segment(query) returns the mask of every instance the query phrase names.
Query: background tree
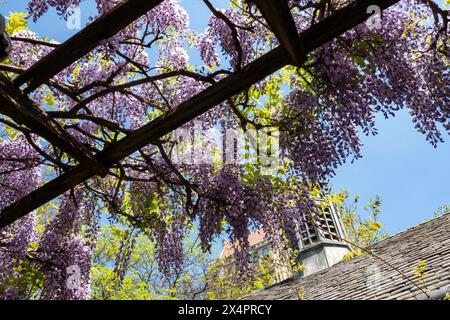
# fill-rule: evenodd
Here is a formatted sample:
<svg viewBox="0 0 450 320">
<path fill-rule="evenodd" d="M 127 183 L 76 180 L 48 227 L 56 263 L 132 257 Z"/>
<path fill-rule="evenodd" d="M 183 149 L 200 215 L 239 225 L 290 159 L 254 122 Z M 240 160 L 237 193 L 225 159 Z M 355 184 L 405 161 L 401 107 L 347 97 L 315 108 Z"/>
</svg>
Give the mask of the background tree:
<svg viewBox="0 0 450 320">
<path fill-rule="evenodd" d="M 208 267 L 212 260 L 211 255 L 202 252 L 195 238 L 187 239 L 184 246 L 183 262 L 181 268 L 169 275 L 165 274 L 160 271 L 155 249 L 155 244 L 146 235 L 140 234 L 137 230 L 122 228 L 113 225 L 104 227 L 100 235 L 98 243 L 93 255 L 92 286 L 92 299 L 110 300 L 115 299 L 136 299 L 140 300 L 157 299 L 202 299 L 205 285 L 205 277 Z"/>
<path fill-rule="evenodd" d="M 351 200 L 342 202 L 341 208 L 341 212 L 345 230 L 349 241 L 363 248 L 368 247 L 381 240 L 389 236 L 389 235 L 384 229 L 379 217 L 381 210 L 382 201 L 380 196 L 376 195 L 375 199 L 371 199 L 368 204 L 363 207 L 364 213 L 361 212 L 361 208 L 359 206 L 359 196 L 355 196 L 352 200 L 348 198 L 348 192 L 343 192 L 346 199 Z"/>
<path fill-rule="evenodd" d="M 254 267 L 251 273 L 243 275 L 239 271 L 239 269 L 234 266 L 230 266 L 227 262 L 219 259 L 212 264 L 208 270 L 207 282 L 208 284 L 206 296 L 205 298 L 211 300 L 234 300 L 239 299 L 246 295 L 261 289 L 270 285 L 276 283 L 277 276 L 274 271 L 273 261 L 266 257 L 259 260 L 258 265 Z"/>
</svg>

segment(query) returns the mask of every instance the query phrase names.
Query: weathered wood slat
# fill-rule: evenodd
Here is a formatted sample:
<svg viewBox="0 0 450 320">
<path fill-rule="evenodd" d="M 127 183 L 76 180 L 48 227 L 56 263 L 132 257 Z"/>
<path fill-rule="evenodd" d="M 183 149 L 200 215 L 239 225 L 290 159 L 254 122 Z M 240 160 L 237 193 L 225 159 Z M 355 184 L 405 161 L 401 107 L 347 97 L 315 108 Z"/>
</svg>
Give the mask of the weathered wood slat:
<svg viewBox="0 0 450 320">
<path fill-rule="evenodd" d="M 233 74 L 181 104 L 166 115 L 160 117 L 99 153 L 97 157 L 105 166 L 110 166 L 123 159 L 140 148 L 154 141 L 214 107 L 233 95 L 237 94 L 290 63 L 284 48 L 278 47 Z M 368 5 L 378 5 L 382 10 L 398 2 L 398 0 L 358 0 L 300 34 L 306 52 L 311 52 L 350 29 L 365 21 L 370 16 L 367 12 Z M 0 215 L 0 229 L 19 219 L 28 213 L 95 175 L 93 171 L 83 167 L 79 166 L 51 181 L 3 210 Z"/>
<path fill-rule="evenodd" d="M 17 77 L 14 82 L 16 86 L 20 86 L 26 83 L 28 84 L 24 92 L 29 93 L 46 82 L 55 75 L 92 50 L 102 41 L 111 37 L 142 16 L 162 2 L 164 0 L 127 0 L 118 5 L 86 27 L 52 51 L 46 56 L 37 62 L 26 71 Z"/>
<path fill-rule="evenodd" d="M 84 168 L 89 168 L 98 174 L 105 175 L 108 173 L 108 169 L 104 166 L 91 154 L 87 148 L 76 140 L 57 122 L 48 116 L 46 112 L 37 107 L 27 96 L 23 95 L 21 91 L 15 87 L 9 79 L 0 73 L 0 113 L 5 115 L 14 120 L 17 124 L 26 126 L 34 133 L 42 137 L 55 146 L 59 148 L 81 163 Z"/>
<path fill-rule="evenodd" d="M 259 10 L 268 24 L 270 28 L 277 38 L 281 45 L 287 52 L 293 64 L 299 66 L 304 63 L 303 59 L 305 55 L 305 49 L 303 48 L 302 41 L 299 35 L 293 18 L 289 9 L 288 0 L 253 0 Z"/>
</svg>

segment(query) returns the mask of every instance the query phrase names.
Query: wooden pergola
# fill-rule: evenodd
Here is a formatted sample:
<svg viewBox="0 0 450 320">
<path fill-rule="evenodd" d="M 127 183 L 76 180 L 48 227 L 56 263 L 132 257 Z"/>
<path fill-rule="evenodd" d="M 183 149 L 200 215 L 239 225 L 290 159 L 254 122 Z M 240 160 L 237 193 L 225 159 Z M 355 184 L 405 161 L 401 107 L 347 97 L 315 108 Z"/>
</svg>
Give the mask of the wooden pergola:
<svg viewBox="0 0 450 320">
<path fill-rule="evenodd" d="M 372 14 L 366 11 L 369 6 L 376 5 L 383 10 L 398 2 L 398 0 L 357 0 L 299 34 L 297 30 L 286 0 L 253 0 L 281 45 L 272 50 L 204 90 L 153 121 L 130 133 L 117 142 L 106 147 L 101 151 L 93 153 L 75 139 L 52 117 L 29 99 L 27 95 L 48 82 L 54 76 L 98 46 L 101 41 L 111 37 L 161 3 L 164 0 L 126 0 L 76 34 L 15 78 L 12 82 L 5 76 L 0 76 L 0 112 L 44 139 L 78 161 L 79 165 L 72 167 L 64 173 L 2 210 L 0 214 L 0 229 L 4 228 L 27 214 L 96 175 L 106 176 L 109 168 L 148 144 L 152 144 L 160 138 L 230 98 L 238 94 L 287 65 L 301 66 L 306 60 L 307 54 L 323 45 L 363 22 Z"/>
</svg>

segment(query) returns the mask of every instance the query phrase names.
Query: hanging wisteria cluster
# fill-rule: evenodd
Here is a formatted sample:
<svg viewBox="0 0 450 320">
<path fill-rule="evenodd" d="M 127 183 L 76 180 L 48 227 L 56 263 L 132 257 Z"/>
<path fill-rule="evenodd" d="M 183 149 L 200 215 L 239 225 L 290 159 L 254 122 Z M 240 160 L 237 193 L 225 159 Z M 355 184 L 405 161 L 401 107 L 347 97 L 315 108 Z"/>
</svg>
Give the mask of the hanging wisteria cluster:
<svg viewBox="0 0 450 320">
<path fill-rule="evenodd" d="M 286 129 L 283 141 L 287 155 L 295 154 L 296 169 L 310 179 L 319 179 L 333 173 L 335 168 L 349 158 L 357 158 L 361 156 L 360 131 L 365 134 L 376 133 L 375 122 L 376 113 L 380 112 L 386 117 L 393 116 L 398 109 L 408 109 L 417 130 L 426 135 L 426 139 L 436 146 L 439 142 L 443 142 L 442 130 L 448 133 L 450 121 L 449 92 L 448 88 L 449 78 L 447 57 L 448 49 L 444 39 L 436 38 L 436 28 L 419 22 L 430 14 L 424 6 L 411 11 L 412 3 L 406 1 L 384 12 L 381 29 L 373 33 L 367 25 L 362 24 L 314 52 L 311 56 L 310 66 L 293 81 L 292 85 L 299 88 L 291 92 L 286 102 L 291 105 L 284 120 Z M 292 121 L 297 124 L 292 127 Z"/>
<path fill-rule="evenodd" d="M 91 179 L 40 210 L 29 215 L 0 232 L 0 298 L 24 298 L 18 284 L 26 264 L 42 277 L 41 299 L 88 299 L 90 294 L 91 257 L 100 224 L 108 219 L 111 223 L 129 224 L 147 234 L 155 241 L 161 269 L 168 274 L 180 267 L 183 260 L 183 241 L 188 229 L 198 226 L 202 248 L 209 251 L 216 236 L 226 233 L 235 245 L 237 258 L 244 273 L 249 259 L 248 235 L 251 229 L 262 228 L 272 241 L 280 244 L 286 240 L 295 247 L 297 232 L 319 209 L 311 191 L 333 174 L 338 165 L 360 157 L 363 152 L 360 135 L 376 133 L 375 119 L 378 113 L 390 118 L 400 109 L 408 109 L 414 125 L 434 146 L 442 142 L 450 130 L 448 50 L 448 12 L 432 0 L 405 0 L 383 12 L 380 27 L 374 30 L 363 23 L 309 54 L 307 61 L 301 68 L 287 67 L 244 92 L 230 99 L 196 119 L 200 126 L 216 129 L 219 136 L 230 129 L 258 129 L 269 127 L 279 130 L 282 161 L 273 175 L 267 176 L 253 163 L 223 165 L 216 163 L 214 155 L 221 155 L 223 147 L 214 148 L 216 135 L 207 136 L 200 149 L 210 153 L 209 163 L 180 163 L 173 161 L 176 152 L 191 153 L 189 141 L 196 143 L 196 137 L 184 137 L 184 143 L 171 134 L 141 149 L 111 168 L 107 177 Z M 203 0 L 212 13 L 206 28 L 201 34 L 189 29 L 189 15 L 177 0 L 165 0 L 157 7 L 54 77 L 45 85 L 28 95 L 74 137 L 94 153 L 108 146 L 163 114 L 277 46 L 278 42 L 255 7 L 246 1 L 237 0 L 227 9 L 215 9 L 211 2 Z M 74 164 L 65 154 L 4 117 L 0 115 L 0 210 Z M 25 28 L 19 28 L 13 35 L 13 50 L 7 62 L 19 72 L 28 68 L 59 44 L 55 41 L 37 43 L 46 35 L 38 35 Z M 343 0 L 316 1 L 302 0 L 289 2 L 298 30 L 303 31 L 350 2 Z M 36 22 L 52 7 L 64 18 L 69 7 L 80 5 L 79 0 L 30 0 L 28 4 L 29 15 Z M 121 2 L 96 0 L 99 17 Z M 119 252 L 116 261 L 118 275 L 123 278 L 129 259 Z M 197 63 L 187 54 L 195 49 L 202 61 Z M 15 78 L 15 74 L 8 68 L 8 76 Z M 189 122 L 187 129 L 195 127 Z"/>
<path fill-rule="evenodd" d="M 39 157 L 33 148 L 26 142 L 25 138 L 18 135 L 15 139 L 11 139 L 7 141 L 0 142 L 0 210 L 21 197 L 35 189 L 38 185 L 40 177 L 38 168 L 39 164 Z M 14 225 L 0 231 L 0 288 L 2 295 L 7 299 L 13 299 L 21 297 L 16 285 L 18 280 L 16 268 L 27 255 L 27 250 L 31 242 L 36 240 L 37 234 L 35 229 L 36 225 L 36 215 L 32 213 Z"/>
</svg>

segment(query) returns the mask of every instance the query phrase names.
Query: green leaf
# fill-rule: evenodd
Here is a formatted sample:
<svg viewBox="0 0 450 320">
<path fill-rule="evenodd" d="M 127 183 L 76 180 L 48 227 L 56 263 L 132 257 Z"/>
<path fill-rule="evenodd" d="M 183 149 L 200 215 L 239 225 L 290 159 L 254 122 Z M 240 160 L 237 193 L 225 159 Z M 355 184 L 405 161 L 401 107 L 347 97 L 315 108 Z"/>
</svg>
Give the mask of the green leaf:
<svg viewBox="0 0 450 320">
<path fill-rule="evenodd" d="M 383 225 L 379 222 L 377 221 L 373 223 L 369 226 L 369 231 L 371 232 L 375 232 L 379 230 L 382 226 Z"/>
</svg>

